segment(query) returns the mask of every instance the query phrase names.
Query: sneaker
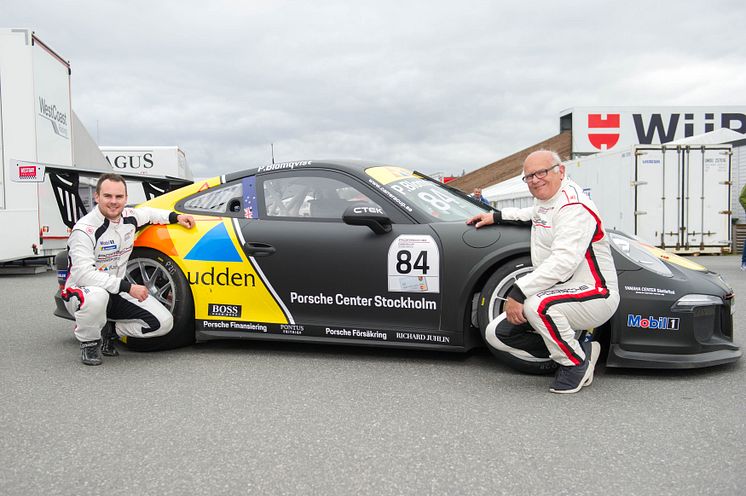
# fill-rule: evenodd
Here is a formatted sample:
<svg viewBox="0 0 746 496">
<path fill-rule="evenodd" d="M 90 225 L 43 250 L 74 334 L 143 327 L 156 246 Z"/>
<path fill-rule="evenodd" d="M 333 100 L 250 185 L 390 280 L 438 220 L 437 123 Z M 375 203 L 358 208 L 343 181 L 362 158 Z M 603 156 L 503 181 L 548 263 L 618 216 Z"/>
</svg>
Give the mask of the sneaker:
<svg viewBox="0 0 746 496">
<path fill-rule="evenodd" d="M 583 385 L 583 387 L 590 386 L 593 382 L 595 366 L 598 360 L 600 354 L 601 348 L 600 343 L 596 342 L 591 342 L 590 356 L 590 360 L 589 367 L 590 371 L 589 375 L 587 379 Z"/>
<path fill-rule="evenodd" d="M 554 380 L 549 390 L 554 393 L 565 394 L 578 392 L 584 385 L 590 385 L 593 379 L 593 368 L 600 352 L 600 345 L 597 343 L 580 343 L 586 355 L 584 362 L 576 366 L 566 366 L 560 365 Z"/>
<path fill-rule="evenodd" d="M 84 364 L 93 366 L 102 364 L 102 357 L 101 353 L 100 340 L 94 341 L 80 342 L 81 359 Z"/>
<path fill-rule="evenodd" d="M 742 271 L 746 271 L 746 263 L 742 263 L 741 268 Z"/>
<path fill-rule="evenodd" d="M 102 355 L 114 357 L 119 356 L 119 353 L 115 346 L 116 341 L 118 340 L 118 336 L 115 331 L 113 323 L 107 322 L 103 329 L 101 334 L 102 338 L 101 351 Z"/>
</svg>

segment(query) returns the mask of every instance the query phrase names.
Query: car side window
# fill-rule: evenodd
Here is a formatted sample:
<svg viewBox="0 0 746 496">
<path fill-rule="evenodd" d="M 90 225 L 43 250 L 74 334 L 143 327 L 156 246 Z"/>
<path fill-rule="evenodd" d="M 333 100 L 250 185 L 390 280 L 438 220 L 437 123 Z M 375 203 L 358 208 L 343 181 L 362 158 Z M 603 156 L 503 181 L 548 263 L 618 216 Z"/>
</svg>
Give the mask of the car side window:
<svg viewBox="0 0 746 496">
<path fill-rule="evenodd" d="M 242 182 L 236 182 L 214 187 L 184 202 L 183 208 L 187 211 L 200 214 L 209 214 L 225 216 L 239 216 L 243 217 L 243 186 Z"/>
<path fill-rule="evenodd" d="M 341 219 L 344 212 L 349 206 L 368 204 L 372 203 L 369 197 L 353 186 L 339 180 L 329 177 L 304 175 L 306 176 L 289 176 L 269 178 L 264 180 L 263 185 L 264 209 L 267 217 L 306 217 L 316 219 Z"/>
</svg>

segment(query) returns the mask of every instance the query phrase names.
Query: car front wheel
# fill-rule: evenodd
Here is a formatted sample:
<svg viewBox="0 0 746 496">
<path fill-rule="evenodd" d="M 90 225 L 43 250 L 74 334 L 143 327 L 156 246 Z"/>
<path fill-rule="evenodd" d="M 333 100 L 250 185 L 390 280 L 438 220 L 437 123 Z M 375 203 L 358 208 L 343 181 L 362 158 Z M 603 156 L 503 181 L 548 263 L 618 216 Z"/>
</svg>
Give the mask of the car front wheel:
<svg viewBox="0 0 746 496">
<path fill-rule="evenodd" d="M 485 337 L 488 325 L 502 313 L 508 295 L 518 279 L 533 271 L 530 257 L 524 256 L 512 260 L 499 267 L 490 277 L 485 284 L 480 294 L 477 313 L 480 330 L 485 343 L 492 354 L 500 361 L 513 368 L 522 372 L 534 374 L 547 374 L 556 370 L 557 364 L 550 359 L 535 361 L 524 360 L 507 352 L 498 349 L 491 345 Z"/>
<path fill-rule="evenodd" d="M 137 351 L 152 351 L 170 349 L 191 345 L 195 342 L 194 309 L 193 299 L 190 287 L 186 278 L 181 270 L 171 258 L 155 250 L 143 248 L 136 248 L 128 261 L 125 279 L 134 284 L 139 284 L 147 287 L 151 297 L 155 298 L 169 310 L 173 316 L 174 321 L 172 330 L 165 335 L 152 338 L 137 338 L 127 337 L 124 341 L 128 348 Z"/>
</svg>

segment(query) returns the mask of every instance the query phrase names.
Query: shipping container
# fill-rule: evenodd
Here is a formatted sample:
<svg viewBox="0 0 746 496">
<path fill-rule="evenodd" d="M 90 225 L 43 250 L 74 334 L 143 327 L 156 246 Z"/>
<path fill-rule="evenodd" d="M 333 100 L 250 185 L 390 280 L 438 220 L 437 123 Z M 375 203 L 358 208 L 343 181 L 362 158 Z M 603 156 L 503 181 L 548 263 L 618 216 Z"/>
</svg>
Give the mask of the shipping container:
<svg viewBox="0 0 746 496">
<path fill-rule="evenodd" d="M 607 227 L 618 229 L 637 236 L 648 243 L 675 252 L 729 252 L 731 245 L 731 169 L 732 149 L 731 145 L 636 145 L 624 150 L 597 154 L 566 162 L 566 170 L 570 177 L 581 185 L 597 206 Z"/>
</svg>

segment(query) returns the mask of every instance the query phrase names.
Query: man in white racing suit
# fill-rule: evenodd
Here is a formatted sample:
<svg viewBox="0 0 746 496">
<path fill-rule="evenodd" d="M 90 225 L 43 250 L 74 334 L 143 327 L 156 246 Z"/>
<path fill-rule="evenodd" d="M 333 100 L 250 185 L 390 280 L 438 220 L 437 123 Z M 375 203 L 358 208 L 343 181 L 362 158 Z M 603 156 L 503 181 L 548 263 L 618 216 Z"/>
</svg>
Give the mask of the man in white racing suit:
<svg viewBox="0 0 746 496">
<path fill-rule="evenodd" d="M 524 160 L 523 177 L 535 199 L 534 206 L 522 209 L 509 208 L 493 213 L 482 213 L 467 221 L 478 228 L 505 220 L 530 221 L 532 225 L 531 240 L 531 257 L 534 271 L 517 280 L 506 301 L 503 314 L 488 325 L 485 338 L 490 346 L 519 358 L 531 358 L 525 344 L 531 341 L 525 333 L 535 331 L 541 338 L 550 358 L 560 366 L 549 390 L 556 393 L 574 393 L 593 381 L 593 371 L 601 348 L 598 342 L 578 342 L 575 332 L 603 325 L 618 307 L 619 297 L 616 272 L 607 236 L 595 205 L 576 183 L 565 176 L 565 168 L 556 152 L 541 150 L 532 153 Z"/>
<path fill-rule="evenodd" d="M 137 228 L 149 223 L 160 224 L 177 223 L 190 229 L 195 225 L 193 216 L 151 208 L 125 208 L 127 197 L 126 182 L 117 174 L 109 173 L 101 176 L 96 186 L 95 199 L 98 205 L 75 224 L 68 240 L 68 274 L 61 295 L 69 312 L 76 320 L 75 335 L 80 343 L 82 362 L 87 365 L 101 365 L 102 353 L 108 356 L 119 355 L 113 343 L 117 336 L 152 337 L 164 335 L 172 329 L 173 321 L 170 312 L 156 298 L 150 297 L 147 287 L 129 282 L 125 277 L 127 263 L 132 251 Z M 114 330 L 107 325 L 107 320 L 114 321 Z"/>
</svg>

